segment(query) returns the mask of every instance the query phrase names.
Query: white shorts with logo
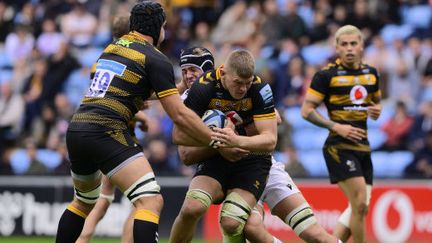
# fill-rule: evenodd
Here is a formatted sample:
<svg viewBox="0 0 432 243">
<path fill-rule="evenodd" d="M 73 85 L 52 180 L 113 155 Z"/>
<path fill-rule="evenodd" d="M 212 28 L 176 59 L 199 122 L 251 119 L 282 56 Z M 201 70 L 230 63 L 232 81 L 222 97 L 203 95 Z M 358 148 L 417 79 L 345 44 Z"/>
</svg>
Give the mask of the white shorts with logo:
<svg viewBox="0 0 432 243">
<path fill-rule="evenodd" d="M 272 165 L 269 174 L 268 180 L 266 186 L 262 195 L 258 203 L 262 205 L 265 201 L 271 210 L 280 202 L 284 199 L 296 193 L 300 192 L 290 176 L 285 170 L 285 167 L 283 163 L 276 161 L 272 156 Z"/>
</svg>

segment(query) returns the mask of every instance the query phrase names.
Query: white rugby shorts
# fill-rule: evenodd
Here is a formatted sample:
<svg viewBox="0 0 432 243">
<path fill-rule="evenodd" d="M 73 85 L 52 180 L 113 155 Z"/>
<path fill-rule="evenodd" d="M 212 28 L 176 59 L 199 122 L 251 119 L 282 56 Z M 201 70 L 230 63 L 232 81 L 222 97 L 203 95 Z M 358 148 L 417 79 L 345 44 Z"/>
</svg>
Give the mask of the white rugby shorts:
<svg viewBox="0 0 432 243">
<path fill-rule="evenodd" d="M 284 199 L 292 195 L 300 192 L 290 176 L 285 170 L 285 167 L 283 163 L 276 161 L 272 156 L 272 165 L 269 174 L 268 180 L 266 186 L 262 195 L 258 202 L 261 206 L 265 201 L 271 210 L 280 202 Z"/>
</svg>

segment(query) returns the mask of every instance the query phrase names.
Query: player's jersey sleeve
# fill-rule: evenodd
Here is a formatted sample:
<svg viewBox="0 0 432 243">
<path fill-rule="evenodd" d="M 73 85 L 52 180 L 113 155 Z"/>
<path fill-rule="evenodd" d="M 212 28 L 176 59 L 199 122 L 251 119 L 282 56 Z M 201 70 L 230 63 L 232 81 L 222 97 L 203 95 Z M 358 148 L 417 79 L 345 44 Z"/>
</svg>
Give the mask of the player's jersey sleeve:
<svg viewBox="0 0 432 243">
<path fill-rule="evenodd" d="M 378 71 L 375 69 L 373 69 L 372 73 L 375 75 L 376 79 L 376 81 L 374 86 L 372 95 L 374 100 L 379 100 L 377 101 L 381 100 L 381 94 L 379 82 L 380 81 L 380 77 Z"/>
<path fill-rule="evenodd" d="M 178 94 L 178 91 L 176 87 L 173 68 L 171 64 L 167 59 L 163 59 L 159 57 L 152 59 L 147 65 L 149 66 L 148 72 L 149 78 L 151 85 L 155 92 L 158 99 L 174 94 Z"/>
<path fill-rule="evenodd" d="M 210 83 L 202 83 L 198 81 L 197 81 L 192 84 L 192 85 L 190 89 L 184 102 L 185 105 L 194 111 L 201 117 L 208 108 L 208 105 L 212 97 L 213 91 L 214 86 Z"/>
<path fill-rule="evenodd" d="M 256 88 L 256 92 L 253 93 L 254 97 L 252 98 L 253 102 L 253 120 L 259 120 L 272 119 L 276 117 L 274 107 L 274 101 L 273 94 L 271 88 L 269 84 L 263 83 L 264 84 L 259 84 Z"/>
<path fill-rule="evenodd" d="M 318 97 L 322 99 L 328 94 L 329 82 L 329 80 L 323 71 L 319 71 L 314 75 L 309 88 L 307 91 L 308 93 Z"/>
</svg>

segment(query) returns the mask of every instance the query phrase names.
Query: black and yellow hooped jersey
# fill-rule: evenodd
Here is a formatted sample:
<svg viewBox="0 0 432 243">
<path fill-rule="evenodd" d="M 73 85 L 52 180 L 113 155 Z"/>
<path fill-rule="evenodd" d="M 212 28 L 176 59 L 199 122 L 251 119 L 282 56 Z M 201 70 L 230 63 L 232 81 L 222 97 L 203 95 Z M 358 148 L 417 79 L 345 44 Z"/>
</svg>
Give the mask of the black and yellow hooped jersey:
<svg viewBox="0 0 432 243">
<path fill-rule="evenodd" d="M 92 71 L 90 86 L 78 110 L 73 117 L 69 129 L 84 131 L 100 130 L 127 129 L 127 124 L 134 116 L 137 111 L 141 109 L 144 101 L 150 97 L 154 91 L 159 99 L 174 94 L 178 94 L 175 84 L 175 80 L 172 65 L 166 56 L 159 51 L 152 45 L 148 43 L 138 34 L 131 32 L 107 46 L 99 58 Z"/>
<path fill-rule="evenodd" d="M 238 100 L 234 99 L 225 88 L 222 87 L 220 72 L 220 68 L 202 75 L 198 81 L 194 82 L 184 103 L 201 117 L 207 109 L 217 109 L 226 112 L 234 111 L 242 118 L 243 122 L 241 126 L 236 128 L 238 129 L 253 122 L 255 120 L 274 119 L 275 115 L 273 95 L 270 86 L 266 83 L 262 81 L 260 77 L 254 76 L 252 84 L 246 95 L 242 99 Z"/>
<path fill-rule="evenodd" d="M 381 96 L 379 85 L 379 77 L 376 69 L 368 65 L 362 64 L 360 68 L 356 70 L 347 69 L 341 65 L 340 60 L 336 60 L 336 62 L 329 65 L 316 73 L 307 92 L 321 98 L 328 109 L 329 118 L 333 121 L 344 124 L 349 124 L 367 130 L 367 107 L 374 101 L 379 101 Z M 359 143 L 354 143 L 337 135 L 336 133 L 331 132 L 326 142 L 327 145 L 338 145 L 342 148 L 363 151 L 370 151 L 368 140 L 365 139 Z"/>
</svg>

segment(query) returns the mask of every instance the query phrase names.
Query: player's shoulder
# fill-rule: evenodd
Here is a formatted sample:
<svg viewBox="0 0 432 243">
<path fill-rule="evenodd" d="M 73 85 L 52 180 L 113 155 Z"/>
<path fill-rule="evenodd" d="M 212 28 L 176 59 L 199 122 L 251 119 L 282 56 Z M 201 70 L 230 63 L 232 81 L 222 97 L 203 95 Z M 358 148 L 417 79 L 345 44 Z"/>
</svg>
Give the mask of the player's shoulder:
<svg viewBox="0 0 432 243">
<path fill-rule="evenodd" d="M 204 73 L 198 78 L 198 82 L 194 82 L 202 86 L 206 86 L 211 87 L 209 86 L 214 86 L 218 83 L 218 79 L 217 70 L 212 70 Z"/>
<path fill-rule="evenodd" d="M 378 72 L 376 68 L 368 64 L 364 63 L 362 63 L 361 66 L 361 72 L 366 74 L 370 73 L 374 74 L 378 76 Z"/>
</svg>

